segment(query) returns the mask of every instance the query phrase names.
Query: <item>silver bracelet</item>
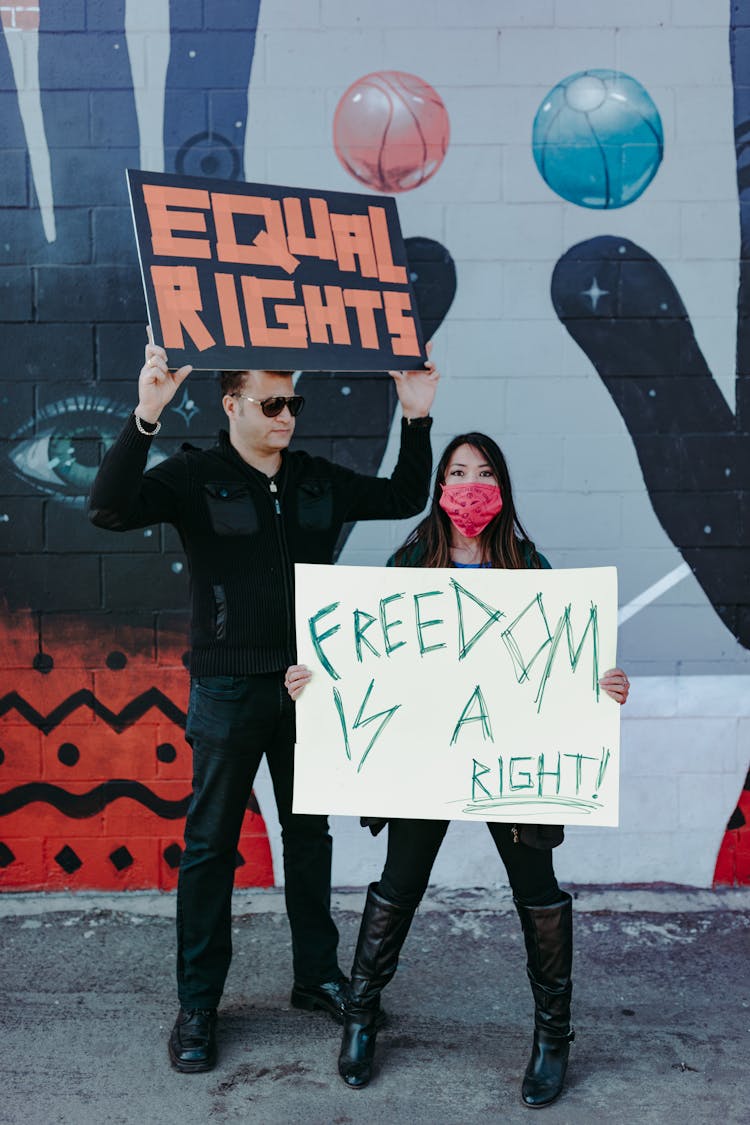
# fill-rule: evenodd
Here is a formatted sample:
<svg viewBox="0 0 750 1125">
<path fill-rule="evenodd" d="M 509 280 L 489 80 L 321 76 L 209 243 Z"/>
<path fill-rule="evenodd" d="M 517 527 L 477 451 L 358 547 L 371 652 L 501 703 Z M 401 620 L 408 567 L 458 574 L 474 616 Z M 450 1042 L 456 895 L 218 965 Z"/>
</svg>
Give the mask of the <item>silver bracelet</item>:
<svg viewBox="0 0 750 1125">
<path fill-rule="evenodd" d="M 151 430 L 145 429 L 143 423 L 135 411 L 134 413 L 134 417 L 137 430 L 144 436 L 154 436 L 158 434 L 161 428 L 161 423 L 158 419 L 155 423 L 146 423 L 149 425 L 154 425 L 155 429 Z"/>
</svg>

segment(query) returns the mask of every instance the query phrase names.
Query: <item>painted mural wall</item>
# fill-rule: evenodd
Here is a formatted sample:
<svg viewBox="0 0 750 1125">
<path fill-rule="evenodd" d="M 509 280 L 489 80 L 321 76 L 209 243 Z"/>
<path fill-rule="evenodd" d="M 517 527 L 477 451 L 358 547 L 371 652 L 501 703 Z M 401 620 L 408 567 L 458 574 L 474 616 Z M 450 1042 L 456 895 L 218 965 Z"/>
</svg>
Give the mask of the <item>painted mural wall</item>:
<svg viewBox="0 0 750 1125">
<path fill-rule="evenodd" d="M 396 194 L 419 308 L 443 377 L 435 411 L 434 450 L 459 430 L 480 427 L 499 439 L 509 459 L 522 520 L 554 566 L 618 565 L 620 590 L 620 660 L 634 683 L 624 722 L 621 829 L 571 829 L 557 864 L 562 879 L 580 883 L 674 882 L 701 885 L 750 882 L 750 504 L 748 141 L 750 126 L 750 1 L 648 0 L 592 4 L 587 0 L 409 0 L 41 0 L 0 2 L 0 334 L 4 363 L 0 378 L 0 880 L 4 889 L 173 887 L 190 784 L 189 748 L 184 744 L 187 575 L 179 541 L 170 527 L 111 535 L 88 524 L 84 501 L 97 465 L 132 407 L 144 340 L 145 312 L 123 174 L 126 166 L 338 190 L 374 189 Z M 309 399 L 295 441 L 364 472 L 388 471 L 395 457 L 394 399 L 388 375 L 301 374 L 297 385 Z M 196 372 L 166 416 L 151 457 L 211 440 L 222 420 L 215 376 Z M 237 856 L 238 886 L 271 886 L 282 874 L 270 780 L 260 773 Z M 433 876 L 446 885 L 492 885 L 500 880 L 496 857 L 482 825 L 453 825 Z M 334 883 L 361 886 L 378 870 L 383 847 L 351 819 L 334 819 Z M 405 524 L 353 526 L 339 547 L 344 563 L 381 564 L 409 530 Z"/>
</svg>

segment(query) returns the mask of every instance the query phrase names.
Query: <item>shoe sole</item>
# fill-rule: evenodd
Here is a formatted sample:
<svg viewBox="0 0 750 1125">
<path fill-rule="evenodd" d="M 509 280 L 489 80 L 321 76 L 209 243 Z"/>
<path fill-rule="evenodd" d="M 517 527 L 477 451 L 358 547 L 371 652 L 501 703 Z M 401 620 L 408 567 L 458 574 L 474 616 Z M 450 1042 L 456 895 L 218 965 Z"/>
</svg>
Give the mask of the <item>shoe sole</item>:
<svg viewBox="0 0 750 1125">
<path fill-rule="evenodd" d="M 525 1101 L 522 1096 L 520 1098 L 521 1104 L 526 1108 L 533 1110 L 537 1110 L 544 1109 L 558 1101 L 564 1091 L 562 1091 L 546 1102 L 532 1103 Z"/>
</svg>

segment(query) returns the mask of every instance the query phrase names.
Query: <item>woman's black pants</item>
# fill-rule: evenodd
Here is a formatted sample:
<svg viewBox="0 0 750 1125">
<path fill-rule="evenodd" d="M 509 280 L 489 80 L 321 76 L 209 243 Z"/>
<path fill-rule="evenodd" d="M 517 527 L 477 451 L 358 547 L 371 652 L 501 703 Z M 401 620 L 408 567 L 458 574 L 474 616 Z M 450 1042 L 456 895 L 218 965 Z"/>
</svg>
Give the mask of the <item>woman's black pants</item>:
<svg viewBox="0 0 750 1125">
<path fill-rule="evenodd" d="M 400 908 L 414 910 L 419 904 L 427 887 L 433 865 L 450 822 L 442 821 L 393 819 L 389 821 L 387 857 L 377 890 L 381 896 Z M 560 901 L 560 891 L 554 873 L 551 849 L 535 849 L 521 842 L 514 843 L 511 824 L 488 823 L 487 827 L 505 867 L 515 900 L 523 906 L 546 906 Z"/>
</svg>

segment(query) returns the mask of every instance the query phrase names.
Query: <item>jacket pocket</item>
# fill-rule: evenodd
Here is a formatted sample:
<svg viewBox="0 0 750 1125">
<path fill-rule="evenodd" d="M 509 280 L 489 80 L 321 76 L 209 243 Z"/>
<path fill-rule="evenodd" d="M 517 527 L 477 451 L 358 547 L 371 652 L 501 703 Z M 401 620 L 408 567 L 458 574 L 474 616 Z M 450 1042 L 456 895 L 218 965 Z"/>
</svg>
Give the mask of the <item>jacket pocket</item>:
<svg viewBox="0 0 750 1125">
<path fill-rule="evenodd" d="M 192 683 L 193 688 L 201 695 L 218 702 L 237 701 L 245 695 L 248 685 L 248 676 L 216 675 L 212 676 L 198 676 L 193 678 Z"/>
<path fill-rule="evenodd" d="M 306 530 L 324 530 L 332 527 L 333 517 L 333 491 L 331 481 L 326 479 L 311 479 L 299 483 L 297 487 L 297 515 L 300 528 Z"/>
<path fill-rule="evenodd" d="M 204 493 L 211 526 L 217 535 L 251 535 L 258 531 L 259 523 L 256 508 L 247 486 L 237 481 L 228 482 L 209 482 L 204 485 Z"/>
</svg>

